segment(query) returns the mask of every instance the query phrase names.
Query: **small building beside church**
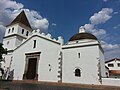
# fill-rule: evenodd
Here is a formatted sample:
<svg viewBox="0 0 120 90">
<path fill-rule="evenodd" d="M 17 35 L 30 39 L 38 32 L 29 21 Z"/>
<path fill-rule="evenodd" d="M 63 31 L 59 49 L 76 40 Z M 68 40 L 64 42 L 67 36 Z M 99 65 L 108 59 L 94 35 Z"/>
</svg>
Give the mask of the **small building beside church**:
<svg viewBox="0 0 120 90">
<path fill-rule="evenodd" d="M 99 41 L 95 36 L 90 33 L 86 32 L 83 27 L 80 28 L 78 33 L 72 36 L 66 44 L 64 44 L 64 40 L 61 36 L 56 39 L 52 38 L 51 34 L 48 33 L 47 35 L 41 32 L 41 30 L 32 30 L 32 29 L 26 16 L 24 11 L 22 11 L 7 27 L 3 41 L 4 47 L 5 48 L 7 48 L 8 52 L 8 54 L 3 56 L 5 59 L 6 63 L 6 72 L 4 76 L 5 80 L 6 79 L 11 77 L 9 73 L 12 71 L 12 79 L 15 80 L 32 80 L 49 82 L 68 83 L 89 84 L 102 84 L 102 80 L 103 76 L 105 78 L 106 76 L 104 56 L 103 53 L 104 53 Z"/>
<path fill-rule="evenodd" d="M 112 78 L 120 78 L 120 59 L 118 58 L 113 58 L 113 59 L 106 61 L 105 64 L 109 69 L 109 77 Z"/>
</svg>

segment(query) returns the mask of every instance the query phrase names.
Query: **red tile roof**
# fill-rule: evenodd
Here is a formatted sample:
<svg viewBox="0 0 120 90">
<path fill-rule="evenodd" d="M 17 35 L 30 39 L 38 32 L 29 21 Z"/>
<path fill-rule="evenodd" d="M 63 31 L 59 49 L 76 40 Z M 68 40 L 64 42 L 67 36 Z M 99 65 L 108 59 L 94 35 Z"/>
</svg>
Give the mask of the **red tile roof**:
<svg viewBox="0 0 120 90">
<path fill-rule="evenodd" d="M 115 74 L 120 75 L 120 70 L 109 70 L 110 75 L 111 74 Z"/>
</svg>

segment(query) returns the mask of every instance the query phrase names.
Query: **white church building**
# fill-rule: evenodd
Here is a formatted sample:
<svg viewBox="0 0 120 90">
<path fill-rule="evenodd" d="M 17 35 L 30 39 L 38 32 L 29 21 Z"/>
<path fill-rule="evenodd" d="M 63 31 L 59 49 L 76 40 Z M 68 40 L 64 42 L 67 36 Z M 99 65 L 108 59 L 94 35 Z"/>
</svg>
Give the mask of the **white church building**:
<svg viewBox="0 0 120 90">
<path fill-rule="evenodd" d="M 66 44 L 64 44 L 64 41 L 62 37 L 58 37 L 58 39 L 53 39 L 51 35 L 42 33 L 39 29 L 37 30 L 32 30 L 32 29 L 26 16 L 24 11 L 22 11 L 6 28 L 5 36 L 4 36 L 3 40 L 4 48 L 7 48 L 8 52 L 8 54 L 3 56 L 5 59 L 5 65 L 8 71 L 6 75 L 3 77 L 7 78 L 11 78 L 11 76 L 9 76 L 10 72 L 12 72 L 12 79 L 15 80 L 32 80 L 49 82 L 68 83 L 89 84 L 101 84 L 102 82 L 102 78 L 106 78 L 105 67 L 105 63 L 104 59 L 103 50 L 97 38 L 93 35 L 89 33 L 85 32 L 84 28 L 80 28 L 79 33 L 76 34 L 72 36 Z"/>
</svg>

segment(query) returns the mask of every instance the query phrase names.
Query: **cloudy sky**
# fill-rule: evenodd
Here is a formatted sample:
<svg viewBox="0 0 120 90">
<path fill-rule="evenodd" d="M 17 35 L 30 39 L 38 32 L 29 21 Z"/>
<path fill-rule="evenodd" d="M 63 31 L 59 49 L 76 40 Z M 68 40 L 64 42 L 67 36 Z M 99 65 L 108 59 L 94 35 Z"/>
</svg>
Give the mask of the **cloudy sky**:
<svg viewBox="0 0 120 90">
<path fill-rule="evenodd" d="M 100 41 L 105 52 L 105 59 L 108 60 L 114 58 L 120 58 L 120 0 L 0 0 L 0 42 L 2 42 L 2 38 L 4 35 L 5 30 L 6 28 L 5 26 L 9 24 L 21 11 L 22 10 L 24 9 L 26 13 L 30 23 L 33 29 L 40 29 L 44 32 L 49 33 L 51 33 L 53 37 L 57 38 L 59 36 L 63 36 L 64 40 L 65 38 L 65 43 L 69 40 L 71 36 L 77 33 L 78 33 L 79 29 L 80 26 L 84 26 L 84 27 L 86 30 L 86 32 L 89 32 L 95 35 L 99 40 Z"/>
</svg>

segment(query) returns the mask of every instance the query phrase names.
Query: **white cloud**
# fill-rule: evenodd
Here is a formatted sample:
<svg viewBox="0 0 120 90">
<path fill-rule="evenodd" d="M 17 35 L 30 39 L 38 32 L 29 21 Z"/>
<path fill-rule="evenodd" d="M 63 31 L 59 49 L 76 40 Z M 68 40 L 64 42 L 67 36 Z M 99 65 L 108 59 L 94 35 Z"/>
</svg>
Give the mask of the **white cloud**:
<svg viewBox="0 0 120 90">
<path fill-rule="evenodd" d="M 103 48 L 106 52 L 108 50 L 112 50 L 120 47 L 119 46 L 118 44 L 108 44 L 107 42 L 103 41 L 101 41 L 101 44 Z"/>
<path fill-rule="evenodd" d="M 102 1 L 107 2 L 109 0 L 104 0 Z"/>
<path fill-rule="evenodd" d="M 4 34 L 6 26 L 5 28 L 5 26 L 9 24 L 14 17 L 15 15 L 16 14 L 12 11 L 19 10 L 22 8 L 23 8 L 24 5 L 20 3 L 18 3 L 15 1 L 5 0 L 1 0 L 0 3 L 0 43 L 2 40 L 2 38 Z"/>
<path fill-rule="evenodd" d="M 111 17 L 112 19 L 112 14 L 116 14 L 114 13 L 116 12 L 113 13 L 113 9 L 109 8 L 103 8 L 102 10 L 97 13 L 96 13 L 92 16 L 91 16 L 89 20 L 90 20 L 90 23 L 89 24 L 85 24 L 84 27 L 86 31 L 90 32 L 96 36 L 99 40 L 101 39 L 103 41 L 100 41 L 102 46 L 104 51 L 105 51 L 105 56 L 106 60 L 109 60 L 115 57 L 116 59 L 117 57 L 120 58 L 120 45 L 118 44 L 113 44 L 106 42 L 105 41 L 106 38 L 104 37 L 108 36 L 106 30 L 98 28 L 96 27 L 100 24 L 106 23 L 106 21 L 108 21 Z M 112 27 L 115 29 L 119 28 L 120 25 L 116 25 L 118 26 Z M 108 37 L 111 38 L 113 37 Z M 106 1 L 108 0 L 104 0 Z"/>
<path fill-rule="evenodd" d="M 13 14 L 16 14 L 12 11 L 17 10 L 19 10 L 23 8 L 23 4 L 19 3 L 16 3 L 16 1 L 4 0 L 2 0 L 0 3 L 0 24 L 3 25 L 9 24 L 12 19 L 13 19 L 15 15 Z"/>
<path fill-rule="evenodd" d="M 48 29 L 49 23 L 47 19 L 45 18 L 39 20 L 38 19 L 33 22 L 32 21 L 32 26 L 35 28 L 39 28 L 43 30 L 44 28 L 44 30 Z"/>
<path fill-rule="evenodd" d="M 25 10 L 25 12 L 27 15 L 29 21 L 33 29 L 38 29 L 38 28 L 43 30 L 47 30 L 49 25 L 49 20 L 48 22 L 47 18 L 43 18 L 37 11 L 27 9 L 24 9 L 24 7 L 25 6 L 21 3 L 17 3 L 16 1 L 10 0 L 1 0 L 0 3 L 0 42 L 4 33 L 5 29 L 2 28 L 5 28 L 6 25 L 10 24 L 10 22 L 22 11 L 20 10 L 24 10 L 23 9 Z"/>
<path fill-rule="evenodd" d="M 107 60 L 111 60 L 113 58 L 120 58 L 120 44 L 119 47 L 115 49 L 107 51 L 104 53 L 105 57 L 106 62 Z"/>
<path fill-rule="evenodd" d="M 1 0 L 0 5 L 0 11 L 7 9 L 18 9 L 16 10 L 23 8 L 24 5 L 20 3 L 15 2 L 17 1 L 7 0 Z"/>
<path fill-rule="evenodd" d="M 120 24 L 119 24 L 115 26 L 114 25 L 113 29 L 120 29 Z"/>
<path fill-rule="evenodd" d="M 97 29 L 99 30 L 94 29 L 90 31 L 96 36 L 99 37 L 101 37 L 106 34 L 106 31 L 103 29 Z"/>
<path fill-rule="evenodd" d="M 119 27 L 115 26 L 114 25 L 113 29 L 117 29 Z"/>
<path fill-rule="evenodd" d="M 105 51 L 104 56 L 105 54 L 105 60 L 109 60 L 113 58 L 120 58 L 120 44 L 108 44 L 108 43 L 104 41 L 100 41 L 100 42 L 102 46 L 104 51 Z"/>
<path fill-rule="evenodd" d="M 91 23 L 94 25 L 95 25 L 99 24 L 104 23 L 109 20 L 112 16 L 110 15 L 113 11 L 113 9 L 109 8 L 103 8 L 102 10 L 97 13 L 96 13 L 92 16 L 90 18 Z"/>
<path fill-rule="evenodd" d="M 38 13 L 38 12 L 33 10 L 25 9 L 27 15 L 30 23 L 31 25 L 34 29 L 38 29 L 38 28 L 43 30 L 47 30 L 49 25 L 49 23 L 47 19 L 48 18 L 44 18 L 39 14 Z"/>
<path fill-rule="evenodd" d="M 118 14 L 120 12 L 114 12 L 114 14 Z"/>
<path fill-rule="evenodd" d="M 94 25 L 90 24 L 85 24 L 84 27 L 86 30 L 92 30 L 94 27 Z"/>
<path fill-rule="evenodd" d="M 107 33 L 106 32 L 104 29 L 97 29 L 93 26 L 95 25 L 89 24 L 85 24 L 84 26 L 85 30 L 86 30 L 91 33 L 95 35 L 95 36 L 100 38 Z"/>
<path fill-rule="evenodd" d="M 2 37 L 4 36 L 4 32 L 6 29 L 6 27 L 2 25 L 0 25 L 0 42 L 2 42 Z"/>
<path fill-rule="evenodd" d="M 5 27 L 2 25 L 0 25 L 0 29 L 1 33 L 5 33 L 4 32 L 6 28 L 7 27 Z"/>
<path fill-rule="evenodd" d="M 56 24 L 54 23 L 52 23 L 52 26 L 56 26 Z"/>
<path fill-rule="evenodd" d="M 84 27 L 86 30 L 90 32 L 96 36 L 101 38 L 102 36 L 106 34 L 106 31 L 103 29 L 101 29 L 97 28 L 96 30 L 96 26 L 102 23 L 104 23 L 110 19 L 111 17 L 112 19 L 111 13 L 112 15 L 113 9 L 109 8 L 103 8 L 102 10 L 97 13 L 96 13 L 92 16 L 91 16 L 89 20 L 90 20 L 90 23 L 89 24 L 85 24 Z"/>
</svg>

